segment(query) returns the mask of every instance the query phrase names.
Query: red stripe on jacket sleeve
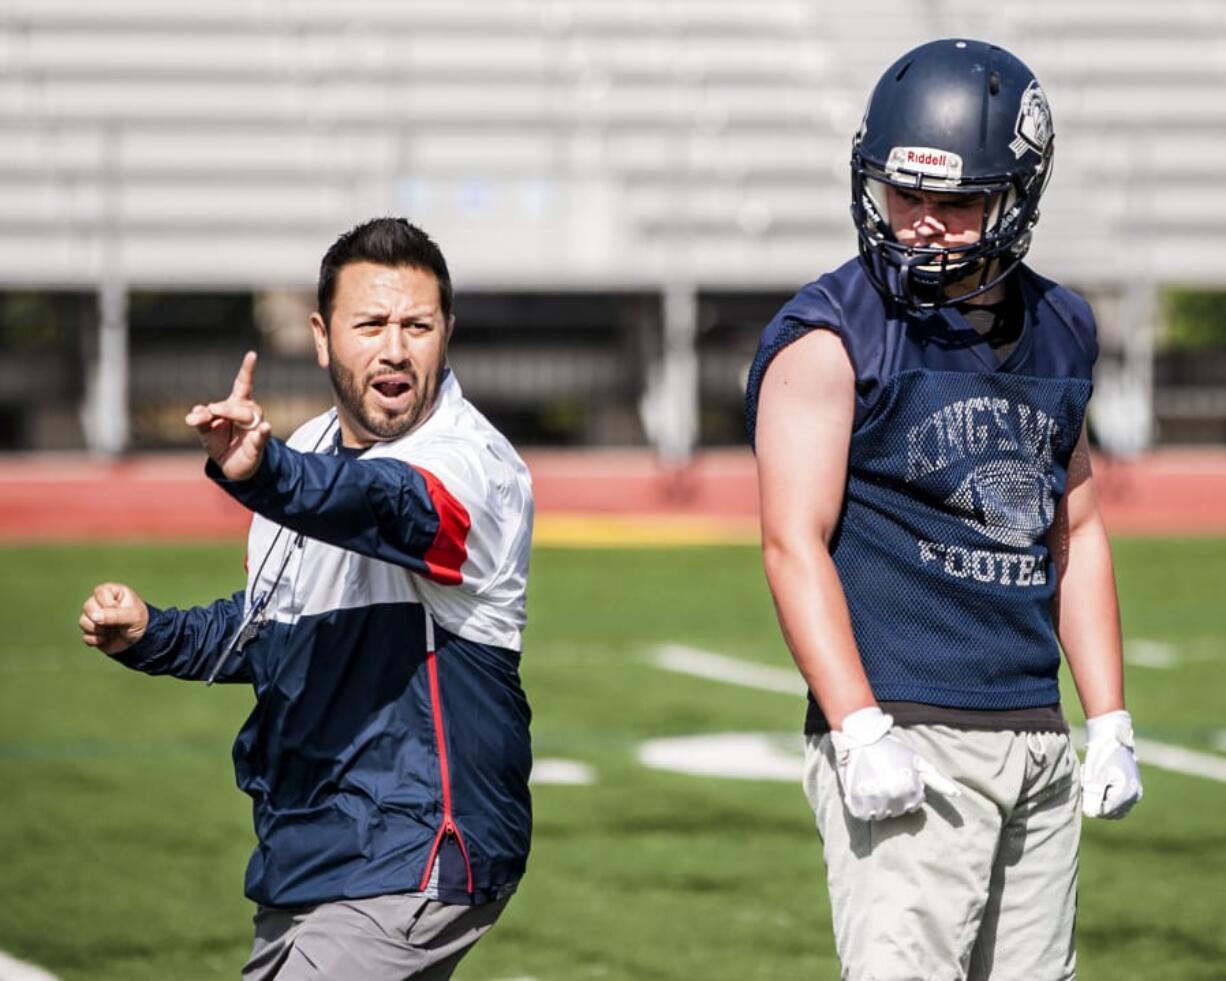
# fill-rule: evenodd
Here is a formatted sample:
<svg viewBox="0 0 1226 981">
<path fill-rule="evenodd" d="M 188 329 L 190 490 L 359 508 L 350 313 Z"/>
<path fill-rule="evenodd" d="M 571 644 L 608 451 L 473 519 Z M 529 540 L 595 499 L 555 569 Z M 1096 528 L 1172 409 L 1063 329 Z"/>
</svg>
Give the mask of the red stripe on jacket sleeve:
<svg viewBox="0 0 1226 981">
<path fill-rule="evenodd" d="M 471 526 L 471 520 L 469 514 L 461 502 L 451 494 L 436 476 L 422 467 L 413 467 L 425 480 L 429 497 L 438 516 L 439 526 L 434 541 L 423 556 L 429 578 L 445 585 L 459 585 L 462 581 L 461 569 L 467 557 L 466 539 Z"/>
</svg>

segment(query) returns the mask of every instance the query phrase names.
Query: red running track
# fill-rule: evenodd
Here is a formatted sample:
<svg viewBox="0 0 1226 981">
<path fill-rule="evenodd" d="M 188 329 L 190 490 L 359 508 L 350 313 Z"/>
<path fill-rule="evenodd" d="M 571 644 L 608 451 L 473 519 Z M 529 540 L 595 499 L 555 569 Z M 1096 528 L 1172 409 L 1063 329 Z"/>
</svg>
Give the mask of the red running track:
<svg viewBox="0 0 1226 981">
<path fill-rule="evenodd" d="M 203 476 L 202 458 L 194 453 L 134 457 L 112 461 L 80 456 L 35 455 L 0 457 L 0 542 L 38 542 L 55 540 L 155 538 L 190 539 L 231 538 L 245 534 L 248 514 Z M 647 450 L 600 451 L 540 451 L 524 453 L 534 477 L 538 517 L 642 518 L 655 528 L 698 519 L 718 538 L 721 527 L 733 538 L 745 539 L 756 525 L 757 497 L 752 458 L 746 449 L 703 452 L 685 471 L 667 472 Z M 1164 450 L 1128 462 L 1099 460 L 1095 472 L 1108 531 L 1120 535 L 1177 535 L 1226 534 L 1226 450 Z"/>
</svg>

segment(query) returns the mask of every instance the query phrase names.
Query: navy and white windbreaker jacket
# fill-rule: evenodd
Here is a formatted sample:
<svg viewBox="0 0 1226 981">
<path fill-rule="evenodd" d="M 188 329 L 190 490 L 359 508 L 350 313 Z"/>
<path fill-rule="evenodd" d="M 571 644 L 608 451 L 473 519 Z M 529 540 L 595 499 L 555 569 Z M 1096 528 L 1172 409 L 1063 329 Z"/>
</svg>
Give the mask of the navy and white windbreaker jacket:
<svg viewBox="0 0 1226 981">
<path fill-rule="evenodd" d="M 206 472 L 254 514 L 249 536 L 247 589 L 202 609 L 155 609 L 144 638 L 117 659 L 146 673 L 205 679 L 250 605 L 268 597 L 260 631 L 226 666 L 218 681 L 252 683 L 257 704 L 237 737 L 233 752 L 238 785 L 252 797 L 258 845 L 247 870 L 246 894 L 262 905 L 288 907 L 392 893 L 418 892 L 450 903 L 479 904 L 510 893 L 525 869 L 531 831 L 529 710 L 518 675 L 533 509 L 529 471 L 506 439 L 463 397 L 457 380 L 448 372 L 433 414 L 412 433 L 357 453 L 340 447 L 334 410 L 303 425 L 286 443 L 270 440 L 258 473 L 244 482 L 227 482 L 210 462 Z"/>
</svg>

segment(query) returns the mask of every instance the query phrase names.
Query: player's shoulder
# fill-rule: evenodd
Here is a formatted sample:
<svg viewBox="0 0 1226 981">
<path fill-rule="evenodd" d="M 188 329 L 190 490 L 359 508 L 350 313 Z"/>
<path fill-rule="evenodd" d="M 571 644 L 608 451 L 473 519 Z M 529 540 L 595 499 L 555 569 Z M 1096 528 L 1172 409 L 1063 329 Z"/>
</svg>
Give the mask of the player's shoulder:
<svg viewBox="0 0 1226 981">
<path fill-rule="evenodd" d="M 861 262 L 856 258 L 800 288 L 779 310 L 763 331 L 755 361 L 759 374 L 765 371 L 767 365 L 782 349 L 816 329 L 829 330 L 839 335 L 858 375 L 863 365 L 874 363 L 874 352 L 881 346 L 887 314 L 884 300 L 865 274 Z"/>
<path fill-rule="evenodd" d="M 1089 302 L 1080 294 L 1074 290 L 1040 274 L 1030 267 L 1024 264 L 1018 270 L 1027 289 L 1037 295 L 1058 315 L 1066 318 L 1093 323 L 1093 314 Z"/>
<path fill-rule="evenodd" d="M 854 326 L 865 304 L 882 309 L 881 297 L 864 274 L 860 260 L 856 258 L 804 285 L 782 306 L 767 328 L 768 332 L 788 323 L 810 327 L 824 327 L 838 331 Z"/>
<path fill-rule="evenodd" d="M 1093 361 L 1098 351 L 1096 321 L 1090 303 L 1078 292 L 1038 273 L 1024 264 L 1018 269 L 1025 294 L 1033 298 L 1030 306 L 1047 343 L 1075 345 Z"/>
<path fill-rule="evenodd" d="M 886 321 L 884 302 L 865 274 L 857 257 L 800 288 L 779 310 L 764 329 L 747 376 L 746 389 L 746 423 L 751 445 L 754 439 L 758 398 L 766 374 L 778 353 L 815 330 L 828 330 L 839 336 L 858 380 L 879 359 Z"/>
</svg>

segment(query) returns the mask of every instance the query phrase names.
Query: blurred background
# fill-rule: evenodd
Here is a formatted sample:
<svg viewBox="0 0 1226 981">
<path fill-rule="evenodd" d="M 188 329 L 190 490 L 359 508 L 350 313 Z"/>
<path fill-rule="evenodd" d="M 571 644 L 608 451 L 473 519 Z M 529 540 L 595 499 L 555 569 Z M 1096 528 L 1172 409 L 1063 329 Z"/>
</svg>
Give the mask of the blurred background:
<svg viewBox="0 0 1226 981">
<path fill-rule="evenodd" d="M 806 0 L 0 0 L 0 981 L 168 981 L 234 977 L 252 942 L 240 874 L 253 843 L 248 802 L 234 788 L 228 746 L 252 700 L 241 686 L 208 689 L 138 676 L 82 647 L 75 627 L 83 598 L 98 580 L 124 580 L 155 603 L 204 604 L 240 585 L 247 513 L 205 479 L 185 408 L 228 391 L 243 349 L 260 350 L 257 394 L 280 435 L 331 403 L 325 374 L 314 365 L 307 324 L 320 256 L 344 229 L 379 214 L 406 215 L 442 244 L 458 287 L 452 360 L 467 395 L 526 452 L 537 499 L 524 682 L 533 704 L 535 829 L 531 872 L 503 921 L 460 970 L 469 981 L 767 981 L 838 976 L 820 853 L 799 784 L 803 683 L 791 665 L 761 573 L 754 469 L 742 429 L 742 382 L 761 329 L 788 295 L 856 253 L 849 211 L 849 147 L 873 83 L 898 54 L 937 36 L 964 35 L 1003 44 L 1035 69 L 1053 103 L 1057 161 L 1030 259 L 1037 271 L 1083 291 L 1098 313 L 1101 348 L 1092 421 L 1102 451 L 1095 468 L 1120 584 L 1130 707 L 1136 719 L 1147 799 L 1126 822 L 1086 822 L 1082 842 L 1079 970 L 1087 979 L 1222 981 L 1226 898 L 1226 630 L 1221 616 L 1226 544 L 1226 0 L 877 0 L 870 4 Z M 1063 678 L 1065 711 L 1080 723 L 1071 680 Z M 661 741 L 683 763 L 660 764 Z"/>
<path fill-rule="evenodd" d="M 1226 444 L 1226 194 L 1226 7 L 1221 0 L 1015 0 L 1007 5 L 950 0 L 880 0 L 870 5 L 804 0 L 347 0 L 221 0 L 192 4 L 131 0 L 0 0 L 0 451 L 86 450 L 105 455 L 192 445 L 180 418 L 189 401 L 227 390 L 241 349 L 260 350 L 259 393 L 280 433 L 329 404 L 325 378 L 314 366 L 306 323 L 319 259 L 340 231 L 377 214 L 407 215 L 444 247 L 459 291 L 453 362 L 468 395 L 522 447 L 641 447 L 675 463 L 702 449 L 742 444 L 742 380 L 762 325 L 795 288 L 855 254 L 848 190 L 848 149 L 872 84 L 892 58 L 927 38 L 958 34 L 989 39 L 1011 49 L 1034 69 L 1050 95 L 1057 134 L 1056 168 L 1030 260 L 1038 270 L 1086 293 L 1099 316 L 1102 345 L 1094 423 L 1103 448 L 1128 456 L 1155 445 Z"/>
</svg>

